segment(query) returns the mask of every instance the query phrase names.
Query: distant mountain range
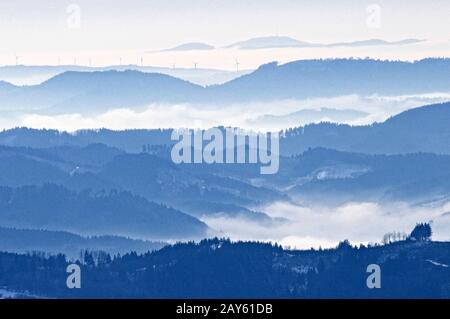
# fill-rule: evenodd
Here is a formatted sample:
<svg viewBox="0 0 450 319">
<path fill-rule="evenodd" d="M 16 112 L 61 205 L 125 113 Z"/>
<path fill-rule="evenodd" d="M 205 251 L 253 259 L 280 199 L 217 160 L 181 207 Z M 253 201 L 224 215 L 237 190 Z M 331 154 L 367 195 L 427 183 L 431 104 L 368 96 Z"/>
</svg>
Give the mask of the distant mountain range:
<svg viewBox="0 0 450 319">
<path fill-rule="evenodd" d="M 36 85 L 62 73 L 69 71 L 83 72 L 108 71 L 116 70 L 117 71 L 134 70 L 146 73 L 159 73 L 168 75 L 188 81 L 202 86 L 222 84 L 240 76 L 250 73 L 253 70 L 225 70 L 211 69 L 188 67 L 183 68 L 176 65 L 165 67 L 145 66 L 129 64 L 119 65 L 114 65 L 103 67 L 93 67 L 86 65 L 46 65 L 38 66 L 18 65 L 0 66 L 0 82 L 3 81 L 9 82 L 19 86 L 24 85 Z M 374 39 L 326 44 L 304 42 L 290 37 L 282 36 L 269 36 L 253 38 L 238 42 L 225 46 L 225 48 L 238 48 L 243 50 L 275 48 L 316 48 L 349 47 L 378 46 L 384 46 L 407 45 L 420 43 L 425 40 L 413 39 L 407 39 L 396 41 L 389 41 L 378 39 Z M 158 51 L 146 52 L 151 53 L 202 51 L 210 51 L 218 48 L 207 43 L 197 42 L 191 42 L 189 43 L 184 43 L 174 47 Z"/>
<path fill-rule="evenodd" d="M 309 150 L 294 158 L 285 159 L 279 175 L 274 177 L 273 183 L 281 188 L 289 189 L 288 193 L 292 198 L 301 199 L 305 202 L 313 203 L 319 201 L 323 204 L 327 202 L 335 205 L 350 202 L 367 201 L 383 203 L 402 201 L 417 204 L 427 201 L 450 200 L 450 156 L 422 153 L 385 156 L 387 155 L 370 155 L 358 153 L 351 153 L 319 148 Z M 272 183 L 268 178 L 267 182 Z"/>
<path fill-rule="evenodd" d="M 285 48 L 300 47 L 304 47 L 312 45 L 312 44 L 305 42 L 300 41 L 289 37 L 283 36 L 269 36 L 267 37 L 262 37 L 254 38 L 243 41 L 237 42 L 227 46 L 227 48 L 250 49 L 257 49 L 278 48 Z"/>
<path fill-rule="evenodd" d="M 50 184 L 46 184 L 42 186 L 25 186 L 17 188 L 5 187 L 0 187 L 0 223 L 3 227 L 31 229 L 60 230 L 87 235 L 105 235 L 114 234 L 120 236 L 158 240 L 171 238 L 173 239 L 200 238 L 205 236 L 207 229 L 206 225 L 192 217 L 174 209 L 145 200 L 129 193 L 121 192 L 92 192 L 88 190 L 75 193 L 61 186 Z"/>
<path fill-rule="evenodd" d="M 140 236 L 141 238 L 162 239 L 178 235 L 174 229 L 186 216 L 181 211 L 197 218 L 205 216 L 233 216 L 250 220 L 270 223 L 273 219 L 251 208 L 270 201 L 287 199 L 277 191 L 266 188 L 253 186 L 250 182 L 218 175 L 208 171 L 201 167 L 196 168 L 177 166 L 164 156 L 160 157 L 149 154 L 127 154 L 123 151 L 100 144 L 92 144 L 86 147 L 65 146 L 42 149 L 7 147 L 0 147 L 0 185 L 4 185 L 15 189 L 33 185 L 45 188 L 48 183 L 62 185 L 76 193 L 68 195 L 68 202 L 86 190 L 92 190 L 78 200 L 90 202 L 92 196 L 100 202 L 119 201 L 123 198 L 128 198 L 127 206 L 122 209 L 138 216 L 145 210 L 155 214 L 152 226 L 146 226 L 145 230 L 121 223 L 123 229 L 115 230 L 117 234 Z M 195 218 L 184 222 L 192 225 L 184 230 L 180 230 L 180 236 L 201 234 L 202 229 Z M 82 228 L 68 229 L 68 219 L 64 219 L 57 228 L 53 223 L 44 229 L 60 229 L 68 231 L 80 232 Z M 24 225 L 20 219 L 7 226 L 26 228 L 41 227 L 46 226 L 33 223 Z M 159 203 L 178 209 L 178 212 L 154 204 Z M 101 234 L 109 234 L 107 231 L 111 225 L 107 223 Z M 169 224 L 164 224 L 164 215 L 171 216 Z M 97 216 L 93 214 L 90 225 L 94 226 Z M 43 212 L 47 210 L 51 213 L 50 207 L 40 207 Z M 93 228 L 97 231 L 103 230 L 99 225 Z M 107 192 L 99 197 L 96 192 Z M 130 193 L 138 196 L 126 197 Z M 76 215 L 79 211 L 69 212 Z M 13 210 L 15 206 L 11 206 L 8 210 Z M 90 234 L 99 234 L 93 230 Z M 144 203 L 144 198 L 151 203 Z M 157 231 L 153 228 L 159 224 Z M 116 195 L 116 191 L 123 192 Z"/>
<path fill-rule="evenodd" d="M 313 148 L 295 156 L 280 158 L 280 168 L 278 173 L 273 175 L 261 176 L 256 168 L 251 165 L 211 165 L 198 165 L 198 168 L 208 173 L 248 182 L 256 181 L 259 187 L 276 190 L 292 201 L 307 204 L 315 204 L 328 205 L 335 207 L 350 202 L 371 202 L 387 204 L 394 202 L 404 202 L 413 205 L 421 205 L 426 202 L 433 203 L 445 202 L 450 200 L 450 155 L 438 155 L 430 153 L 403 154 L 393 155 L 377 155 L 349 152 L 345 152 L 322 148 Z"/>
<path fill-rule="evenodd" d="M 383 45 L 387 46 L 404 45 L 408 45 L 421 43 L 426 41 L 427 40 L 415 39 L 407 39 L 395 41 L 389 41 L 378 39 L 370 39 L 368 40 L 364 40 L 349 42 L 344 42 L 327 44 L 323 45 L 328 47 L 347 46 L 351 47 L 374 46 L 383 46 Z"/>
<path fill-rule="evenodd" d="M 298 154 L 310 148 L 323 147 L 345 151 L 375 154 L 400 154 L 422 152 L 430 152 L 440 154 L 450 154 L 450 129 L 448 124 L 450 120 L 450 103 L 443 103 L 412 109 L 399 114 L 382 123 L 364 126 L 352 126 L 327 123 L 313 124 L 286 130 L 285 135 L 281 141 L 281 150 L 284 155 Z"/>
<path fill-rule="evenodd" d="M 280 190 L 291 186 L 291 194 L 316 194 L 348 193 L 360 198 L 358 191 L 372 191 L 385 199 L 405 199 L 423 196 L 443 196 L 450 188 L 447 175 L 450 151 L 450 102 L 417 108 L 399 114 L 382 123 L 365 126 L 354 126 L 325 123 L 314 124 L 283 131 L 280 143 L 281 160 L 279 173 L 262 181 L 257 168 L 253 165 L 175 165 L 170 161 L 171 130 L 81 131 L 75 134 L 60 133 L 56 131 L 46 130 L 17 129 L 0 132 L 0 143 L 7 146 L 0 147 L 0 184 L 17 187 L 33 184 L 60 183 L 71 189 L 78 191 L 88 188 L 99 190 L 106 189 L 117 189 L 134 193 L 151 201 L 162 202 L 197 217 L 209 214 L 225 213 L 229 215 L 237 214 L 247 218 L 262 220 L 268 217 L 255 212 L 253 208 L 265 202 L 286 199 Z M 143 144 L 150 154 L 129 154 L 142 152 Z M 254 179 L 260 179 L 258 188 L 251 184 Z M 428 155 L 419 153 L 431 153 L 444 155 Z M 304 182 L 295 185 L 299 179 Z M 309 149 L 322 149 L 313 152 Z"/>
<path fill-rule="evenodd" d="M 388 41 L 380 39 L 371 39 L 347 42 L 325 43 L 316 43 L 301 41 L 291 37 L 285 36 L 265 36 L 263 37 L 256 37 L 226 45 L 225 48 L 235 48 L 244 50 L 267 49 L 298 48 L 309 48 L 332 47 L 336 47 L 340 46 L 349 47 L 376 46 L 410 45 L 423 42 L 426 40 L 414 39 L 404 39 L 396 41 Z M 162 51 L 180 51 L 203 50 L 212 50 L 216 47 L 205 43 L 197 42 L 187 43 L 179 45 L 173 48 L 167 49 Z"/>
<path fill-rule="evenodd" d="M 183 68 L 175 66 L 167 67 L 158 67 L 135 65 L 114 65 L 106 67 L 93 67 L 77 65 L 45 66 L 31 66 L 20 65 L 16 66 L 0 66 L 0 91 L 3 85 L 9 85 L 1 82 L 4 81 L 9 82 L 19 86 L 26 85 L 36 85 L 46 81 L 53 77 L 68 71 L 79 72 L 124 71 L 130 70 L 139 71 L 145 73 L 156 73 L 169 75 L 178 78 L 203 86 L 221 84 L 243 75 L 250 73 L 253 70 L 235 70 L 231 71 L 215 69 L 208 69 L 200 67 L 196 68 Z"/>
<path fill-rule="evenodd" d="M 35 230 L 63 231 L 89 236 L 112 235 L 161 241 L 202 238 L 219 231 L 204 223 L 213 218 L 237 219 L 271 227 L 289 223 L 289 218 L 273 218 L 266 207 L 274 202 L 295 203 L 316 203 L 336 205 L 352 201 L 369 201 L 387 203 L 399 201 L 417 205 L 450 201 L 450 103 L 425 106 L 404 112 L 382 123 L 366 126 L 353 126 L 322 123 L 282 131 L 280 169 L 276 175 L 261 176 L 258 164 L 188 164 L 176 165 L 170 160 L 171 130 L 129 130 L 125 131 L 93 130 L 80 131 L 73 134 L 51 130 L 37 130 L 22 128 L 0 131 L 0 227 Z"/>
<path fill-rule="evenodd" d="M 303 60 L 280 65 L 274 62 L 262 66 L 252 73 L 241 77 L 219 86 L 209 88 L 210 101 L 233 101 L 237 102 L 254 101 L 271 101 L 341 96 L 355 94 L 364 96 L 373 95 L 395 95 L 417 94 L 435 92 L 448 92 L 450 85 L 450 59 L 429 59 L 413 62 L 385 61 L 366 59 L 338 59 L 334 60 Z M 412 77 L 416 80 L 411 82 Z"/>
<path fill-rule="evenodd" d="M 138 234 L 147 238 L 156 234 L 164 239 L 176 233 L 176 226 L 189 214 L 193 220 L 187 219 L 193 228 L 187 234 L 201 234 L 202 226 L 198 219 L 221 216 L 236 217 L 263 223 L 276 223 L 284 221 L 272 219 L 257 208 L 275 201 L 286 201 L 300 197 L 307 201 L 319 197 L 325 202 L 324 196 L 342 201 L 351 200 L 397 201 L 402 200 L 414 202 L 444 198 L 450 191 L 450 142 L 450 103 L 423 107 L 402 113 L 383 123 L 367 126 L 352 126 L 321 123 L 284 131 L 281 140 L 280 171 L 272 176 L 260 176 L 257 165 L 198 164 L 175 165 L 170 159 L 170 130 L 87 131 L 71 134 L 42 130 L 18 129 L 0 132 L 0 144 L 9 144 L 0 148 L 0 184 L 8 187 L 4 194 L 28 194 L 46 192 L 42 197 L 52 198 L 55 193 L 69 203 L 84 203 L 87 210 L 94 201 L 118 203 L 124 202 L 124 209 L 138 216 L 148 210 L 156 213 L 153 224 L 162 223 L 155 234 L 155 228 L 120 223 L 120 230 L 102 222 L 103 228 L 94 229 L 107 235 L 109 230 L 125 235 Z M 79 232 L 84 227 L 64 229 L 69 219 L 82 212 L 74 208 L 60 223 L 57 219 L 48 224 L 31 223 L 30 215 L 20 216 L 20 212 L 32 214 L 32 206 L 28 211 L 18 211 L 19 217 L 7 226 L 24 228 L 41 227 Z M 90 229 L 107 211 L 99 204 L 99 216 L 93 215 L 86 229 Z M 11 203 L 5 198 L 5 211 L 11 212 L 20 207 L 19 201 Z M 59 207 L 48 200 L 39 210 L 44 214 L 51 214 L 51 207 Z M 171 214 L 173 224 L 165 225 L 158 217 L 162 214 Z M 62 189 L 47 188 L 49 184 L 61 185 Z M 97 192 L 107 192 L 98 197 Z M 37 185 L 29 190 L 28 185 Z M 118 213 L 115 218 L 123 218 Z"/>
<path fill-rule="evenodd" d="M 248 122 L 262 127 L 279 126 L 281 122 L 284 127 L 296 127 L 300 125 L 304 125 L 314 123 L 324 122 L 343 123 L 363 118 L 369 115 L 368 113 L 352 109 L 343 109 L 322 108 L 318 109 L 304 109 L 284 115 L 264 115 L 252 120 Z"/>
<path fill-rule="evenodd" d="M 47 183 L 59 184 L 78 193 L 88 189 L 92 190 L 79 202 L 91 200 L 91 196 L 100 201 L 116 201 L 123 197 L 129 199 L 129 211 L 138 212 L 143 197 L 150 201 L 174 207 L 197 218 L 216 216 L 237 217 L 263 223 L 279 222 L 253 208 L 275 201 L 285 201 L 301 196 L 306 202 L 320 197 L 323 204 L 326 200 L 349 201 L 370 200 L 387 202 L 401 200 L 417 202 L 442 198 L 450 192 L 450 156 L 425 153 L 393 155 L 373 155 L 320 148 L 311 149 L 292 157 L 281 157 L 280 162 L 280 171 L 274 176 L 261 176 L 256 165 L 199 164 L 195 165 L 174 165 L 163 151 L 157 155 L 141 154 L 126 154 L 102 145 L 91 145 L 85 148 L 67 146 L 48 149 L 39 149 L 3 147 L 0 151 L 0 184 L 18 188 L 18 192 L 27 185 L 37 185 L 47 190 Z M 10 227 L 42 227 L 46 225 L 13 223 Z M 141 196 L 135 198 L 113 193 L 117 190 Z M 164 207 L 148 206 L 150 211 L 165 211 Z M 154 235 L 152 228 L 148 228 L 148 233 L 139 233 L 148 237 Z M 170 234 L 170 228 L 160 226 L 160 230 Z M 78 195 L 68 193 L 68 201 Z M 105 196 L 95 196 L 96 192 L 105 192 Z M 176 213 L 172 219 L 176 223 L 179 218 Z M 79 232 L 81 228 L 65 230 Z M 40 211 L 45 212 L 47 208 L 41 206 Z M 258 179 L 258 186 L 251 184 Z M 122 231 L 135 226 L 126 226 Z M 7 210 L 15 209 L 14 205 Z M 39 192 L 39 188 L 31 191 Z M 78 153 L 76 157 L 70 156 Z"/>
<path fill-rule="evenodd" d="M 83 237 L 72 233 L 60 231 L 37 230 L 8 228 L 0 227 L 0 251 L 24 253 L 30 253 L 39 252 L 55 254 L 64 254 L 70 258 L 79 258 L 83 251 L 102 251 L 113 255 L 124 254 L 131 252 L 144 253 L 150 251 L 157 250 L 167 245 L 162 242 L 154 242 L 139 240 L 116 236 L 105 236 Z"/>
<path fill-rule="evenodd" d="M 162 50 L 162 52 L 167 51 L 183 51 L 202 50 L 211 50 L 215 49 L 215 47 L 205 43 L 197 42 L 193 42 L 191 43 L 185 43 L 169 49 Z"/>
<path fill-rule="evenodd" d="M 120 107 L 136 107 L 147 106 L 153 103 L 204 103 L 221 105 L 229 103 L 240 103 L 254 101 L 269 101 L 323 97 L 331 97 L 354 94 L 366 95 L 397 95 L 445 92 L 450 91 L 450 59 L 428 59 L 411 63 L 368 60 L 310 60 L 293 62 L 282 65 L 275 63 L 264 65 L 254 72 L 221 85 L 204 87 L 166 75 L 134 71 L 76 72 L 66 72 L 38 85 L 21 87 L 4 84 L 0 87 L 0 109 L 12 111 L 32 111 L 47 114 L 58 114 L 72 112 L 87 114 L 93 114 Z"/>
<path fill-rule="evenodd" d="M 302 99 L 318 97 L 332 97 L 355 94 L 364 95 L 400 95 L 442 92 L 448 92 L 450 85 L 450 59 L 427 59 L 412 63 L 406 62 L 336 59 L 338 60 L 309 60 L 292 62 L 282 65 L 275 63 L 264 65 L 254 72 L 221 85 L 204 87 L 166 75 L 134 71 L 76 72 L 68 72 L 58 75 L 39 85 L 21 87 L 4 84 L 0 86 L 0 109 L 12 111 L 33 111 L 48 114 L 57 114 L 71 112 L 86 114 L 97 113 L 114 108 L 147 106 L 153 103 L 191 103 L 223 105 L 229 103 L 241 103 L 255 101 L 269 101 Z"/>
<path fill-rule="evenodd" d="M 382 123 L 377 123 L 372 125 L 356 126 L 328 123 L 320 123 L 294 127 L 281 132 L 280 151 L 282 155 L 289 156 L 302 153 L 310 148 L 320 147 L 344 151 L 374 154 L 399 154 L 423 152 L 428 152 L 440 154 L 450 154 L 450 102 L 420 107 L 403 112 Z M 172 145 L 170 129 L 158 130 L 127 130 L 123 131 L 101 130 L 84 130 L 71 134 L 54 130 L 38 130 L 22 128 L 0 131 L 0 144 L 17 147 L 21 146 L 37 148 L 46 148 L 65 146 L 87 146 L 91 144 L 100 143 L 129 152 L 135 153 L 142 152 L 142 145 Z"/>
<path fill-rule="evenodd" d="M 203 88 L 189 82 L 171 77 L 167 75 L 152 73 L 144 73 L 132 70 L 120 72 L 116 71 L 94 72 L 64 72 L 39 85 L 9 88 L 3 89 L 0 93 L 2 97 L 0 108 L 4 108 L 19 110 L 23 109 L 40 110 L 44 109 L 49 113 L 71 112 L 94 113 L 126 106 L 142 106 L 156 101 L 177 102 L 186 100 L 189 96 L 196 97 Z"/>
</svg>

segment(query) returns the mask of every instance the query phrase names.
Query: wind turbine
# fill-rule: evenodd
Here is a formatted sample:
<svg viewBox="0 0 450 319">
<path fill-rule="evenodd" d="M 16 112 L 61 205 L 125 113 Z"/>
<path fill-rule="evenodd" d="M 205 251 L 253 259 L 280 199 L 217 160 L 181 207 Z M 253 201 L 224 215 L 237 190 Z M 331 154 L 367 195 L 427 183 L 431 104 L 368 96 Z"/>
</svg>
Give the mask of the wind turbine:
<svg viewBox="0 0 450 319">
<path fill-rule="evenodd" d="M 140 58 L 141 66 L 142 68 L 144 65 L 144 58 L 142 57 Z"/>
<path fill-rule="evenodd" d="M 197 67 L 199 63 L 197 62 L 193 62 L 194 66 L 194 69 L 197 70 Z"/>
<path fill-rule="evenodd" d="M 236 72 L 239 72 L 239 66 L 240 64 L 238 60 L 236 59 L 235 58 Z"/>
<path fill-rule="evenodd" d="M 15 55 L 15 65 L 18 66 L 19 62 L 19 56 L 17 55 Z"/>
<path fill-rule="evenodd" d="M 120 57 L 119 60 L 119 65 L 122 66 L 122 57 Z"/>
</svg>

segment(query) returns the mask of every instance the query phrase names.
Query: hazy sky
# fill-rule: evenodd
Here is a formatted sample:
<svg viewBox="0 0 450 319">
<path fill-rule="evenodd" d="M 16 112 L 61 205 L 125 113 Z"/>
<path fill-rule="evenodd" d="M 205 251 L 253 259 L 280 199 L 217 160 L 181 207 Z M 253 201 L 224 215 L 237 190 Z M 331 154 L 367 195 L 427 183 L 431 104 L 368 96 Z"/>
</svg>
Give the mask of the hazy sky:
<svg viewBox="0 0 450 319">
<path fill-rule="evenodd" d="M 83 0 L 64 1 L 60 0 L 0 0 L 0 56 L 0 64 L 8 56 L 42 54 L 70 54 L 74 52 L 109 52 L 153 50 L 170 47 L 186 42 L 205 42 L 219 46 L 256 36 L 285 35 L 312 42 L 337 42 L 373 38 L 392 40 L 407 38 L 417 38 L 448 42 L 450 38 L 450 0 L 341 0 L 164 0 L 129 0 L 125 1 Z"/>
</svg>

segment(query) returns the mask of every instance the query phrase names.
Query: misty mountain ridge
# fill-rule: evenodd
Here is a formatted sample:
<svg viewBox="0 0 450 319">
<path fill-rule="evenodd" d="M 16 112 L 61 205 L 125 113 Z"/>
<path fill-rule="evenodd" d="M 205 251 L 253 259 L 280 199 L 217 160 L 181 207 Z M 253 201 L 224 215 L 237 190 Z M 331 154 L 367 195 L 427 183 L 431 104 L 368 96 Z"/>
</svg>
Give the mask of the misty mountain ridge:
<svg viewBox="0 0 450 319">
<path fill-rule="evenodd" d="M 291 62 L 281 65 L 270 63 L 262 66 L 255 71 L 223 84 L 204 87 L 163 74 L 143 73 L 138 71 L 68 72 L 58 75 L 39 85 L 18 87 L 17 86 L 0 88 L 0 110 L 33 110 L 43 114 L 59 114 L 70 113 L 93 114 L 117 108 L 130 108 L 147 107 L 153 103 L 171 104 L 184 103 L 222 105 L 231 103 L 266 102 L 281 100 L 300 100 L 309 98 L 342 96 L 355 94 L 363 96 L 378 95 L 394 96 L 412 94 L 423 94 L 435 92 L 448 92 L 450 85 L 450 59 L 429 59 L 412 62 L 386 61 L 350 59 L 338 59 L 334 60 L 308 60 Z"/>
<path fill-rule="evenodd" d="M 393 155 L 346 152 L 323 148 L 311 148 L 294 156 L 280 157 L 280 171 L 272 176 L 261 177 L 257 165 L 197 164 L 176 165 L 170 161 L 170 148 L 163 148 L 153 154 L 128 154 L 124 151 L 98 144 L 93 144 L 86 147 L 68 146 L 39 149 L 4 147 L 0 150 L 0 184 L 15 187 L 34 185 L 44 186 L 48 183 L 63 185 L 72 191 L 79 192 L 90 189 L 96 192 L 129 192 L 153 202 L 162 203 L 198 218 L 215 216 L 238 217 L 263 223 L 278 222 L 259 212 L 258 207 L 276 201 L 287 201 L 299 197 L 308 202 L 320 196 L 322 204 L 328 198 L 344 201 L 379 200 L 386 202 L 397 201 L 416 202 L 436 199 L 450 193 L 450 176 L 445 172 L 450 171 L 450 155 L 440 155 L 429 153 L 401 154 Z"/>
<path fill-rule="evenodd" d="M 257 49 L 278 48 L 306 47 L 312 45 L 312 44 L 305 42 L 300 41 L 290 37 L 284 36 L 268 36 L 266 37 L 260 37 L 249 39 L 244 41 L 236 42 L 225 47 L 229 48 L 250 49 Z"/>
<path fill-rule="evenodd" d="M 393 95 L 418 94 L 434 92 L 447 92 L 450 85 L 450 59 L 427 59 L 414 62 L 384 61 L 367 59 L 337 59 L 333 60 L 304 60 L 291 62 L 280 65 L 275 62 L 263 65 L 254 72 L 231 81 L 221 86 L 215 86 L 211 88 L 215 95 L 216 99 L 228 101 L 234 93 L 234 101 L 272 101 L 281 100 L 332 97 L 356 94 L 361 96 L 380 95 Z M 411 82 L 412 77 L 415 81 Z"/>
<path fill-rule="evenodd" d="M 390 118 L 384 122 L 361 126 L 353 126 L 344 124 L 326 123 L 318 123 L 290 128 L 280 132 L 280 152 L 284 157 L 302 153 L 310 148 L 322 147 L 344 151 L 374 154 L 399 154 L 425 152 L 443 154 L 450 154 L 450 128 L 448 124 L 450 120 L 450 102 L 444 103 L 429 105 L 408 110 Z M 170 146 L 174 144 L 171 138 L 172 129 L 160 129 L 146 130 L 142 129 L 118 131 L 105 129 L 97 130 L 81 130 L 74 133 L 61 132 L 56 130 L 40 130 L 24 128 L 17 128 L 0 132 L 0 144 L 8 146 L 19 146 L 38 148 L 58 147 L 63 145 L 83 147 L 93 144 L 100 143 L 132 153 L 138 153 L 142 151 L 143 145 L 155 146 L 162 145 Z"/>
<path fill-rule="evenodd" d="M 312 123 L 327 122 L 340 123 L 357 120 L 365 117 L 369 115 L 369 113 L 352 109 L 342 109 L 328 108 L 315 109 L 304 109 L 284 115 L 263 115 L 249 121 L 250 123 L 260 125 L 274 125 L 281 122 L 287 127 L 295 127 Z"/>
<path fill-rule="evenodd" d="M 88 190 L 93 190 L 97 192 L 127 191 L 153 201 L 173 207 L 198 218 L 207 215 L 211 216 L 215 215 L 238 216 L 248 219 L 270 222 L 270 218 L 264 214 L 254 211 L 248 208 L 273 200 L 280 200 L 285 198 L 276 191 L 256 187 L 247 182 L 216 175 L 201 168 L 195 169 L 176 165 L 169 159 L 148 154 L 127 154 L 123 151 L 100 144 L 92 144 L 85 147 L 71 146 L 65 146 L 40 149 L 5 147 L 0 147 L 0 185 L 7 185 L 13 187 L 21 187 L 31 185 L 44 186 L 48 183 L 62 185 L 77 192 Z"/>
<path fill-rule="evenodd" d="M 87 235 L 104 235 L 113 234 L 121 236 L 159 240 L 170 238 L 201 238 L 206 234 L 207 226 L 196 219 L 179 211 L 145 200 L 129 193 L 113 191 L 109 192 L 92 192 L 88 190 L 80 192 L 73 192 L 61 186 L 49 184 L 41 186 L 24 186 L 17 188 L 0 186 L 0 222 L 2 226 L 12 228 L 56 230 L 62 230 Z"/>
<path fill-rule="evenodd" d="M 124 237 L 114 236 L 105 236 L 83 237 L 69 232 L 41 230 L 21 229 L 8 228 L 0 227 L 0 250 L 7 252 L 29 253 L 38 252 L 42 252 L 48 254 L 64 254 L 70 258 L 79 258 L 82 251 L 100 251 L 115 255 L 128 253 L 132 251 L 139 253 L 143 253 L 159 249 L 165 246 L 165 243 L 139 240 Z"/>
<path fill-rule="evenodd" d="M 448 123 L 450 122 L 450 102 L 421 107 L 408 110 L 390 118 L 384 122 L 365 126 L 355 126 L 327 123 L 313 124 L 283 131 L 283 137 L 280 142 L 281 153 L 285 155 L 298 154 L 312 147 L 323 147 L 345 151 L 375 154 L 399 154 L 423 152 L 442 154 L 450 154 L 450 131 Z"/>
<path fill-rule="evenodd" d="M 285 36 L 267 36 L 263 37 L 257 37 L 227 45 L 226 48 L 236 48 L 244 50 L 286 48 L 310 48 L 333 47 L 337 47 L 341 46 L 346 47 L 379 46 L 409 45 L 423 42 L 426 40 L 414 39 L 405 39 L 394 41 L 390 41 L 379 39 L 360 40 L 348 42 L 324 43 L 316 43 L 301 41 L 291 37 Z"/>
<path fill-rule="evenodd" d="M 416 203 L 426 200 L 434 200 L 447 196 L 450 192 L 450 168 L 450 156 L 425 153 L 394 155 L 372 155 L 357 153 L 341 152 L 333 150 L 319 148 L 309 150 L 300 155 L 286 160 L 289 164 L 285 164 L 283 170 L 280 174 L 285 178 L 275 177 L 278 183 L 283 180 L 284 187 L 290 186 L 288 194 L 296 198 L 302 198 L 307 202 L 313 202 L 321 198 L 323 202 L 338 203 L 365 201 L 379 202 L 384 203 L 400 201 Z"/>
<path fill-rule="evenodd" d="M 22 128 L 0 132 L 0 209 L 0 224 L 4 227 L 32 229 L 60 230 L 88 235 L 101 235 L 114 234 L 136 238 L 159 240 L 197 238 L 220 233 L 220 224 L 206 225 L 213 220 L 237 220 L 270 229 L 290 223 L 289 218 L 273 218 L 272 205 L 308 204 L 319 202 L 323 205 L 338 205 L 349 202 L 371 201 L 388 205 L 399 202 L 422 207 L 423 203 L 437 203 L 450 195 L 450 161 L 449 140 L 450 102 L 417 108 L 401 113 L 384 122 L 368 126 L 354 126 L 323 123 L 282 131 L 280 169 L 274 176 L 261 176 L 256 165 L 198 164 L 175 165 L 170 158 L 171 130 L 83 130 L 72 134 L 50 130 L 37 130 Z M 435 222 L 445 222 L 444 217 L 435 215 Z"/>
<path fill-rule="evenodd" d="M 196 68 L 186 68 L 174 66 L 170 67 L 161 67 L 137 65 L 128 65 L 113 65 L 105 67 L 93 67 L 78 65 L 62 65 L 30 66 L 26 65 L 8 66 L 0 66 L 0 81 L 9 82 L 18 86 L 25 85 L 37 85 L 65 72 L 71 71 L 76 72 L 88 72 L 125 71 L 130 70 L 139 71 L 145 73 L 154 73 L 165 74 L 203 86 L 225 83 L 237 77 L 251 72 L 251 70 L 230 71 L 217 69 Z M 0 83 L 0 91 L 2 85 Z"/>
<path fill-rule="evenodd" d="M 211 50 L 215 49 L 215 47 L 205 43 L 197 42 L 189 42 L 191 43 L 187 43 L 181 44 L 172 48 L 162 50 L 162 51 L 159 52 L 181 51 L 185 51 L 202 50 Z"/>
</svg>

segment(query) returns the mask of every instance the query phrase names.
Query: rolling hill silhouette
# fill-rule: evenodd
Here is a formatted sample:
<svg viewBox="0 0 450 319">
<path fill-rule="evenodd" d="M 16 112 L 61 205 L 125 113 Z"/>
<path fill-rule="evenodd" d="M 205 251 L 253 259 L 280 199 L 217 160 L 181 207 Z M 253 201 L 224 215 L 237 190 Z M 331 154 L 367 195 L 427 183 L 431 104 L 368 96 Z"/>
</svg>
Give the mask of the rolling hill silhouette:
<svg viewBox="0 0 450 319">
<path fill-rule="evenodd" d="M 237 42 L 227 46 L 227 48 L 237 48 L 246 50 L 253 49 L 290 48 L 312 48 L 344 46 L 349 47 L 372 46 L 379 46 L 383 45 L 387 46 L 392 45 L 405 45 L 423 42 L 423 40 L 415 39 L 406 39 L 395 41 L 388 41 L 380 39 L 372 39 L 348 42 L 324 43 L 315 43 L 300 41 L 291 37 L 283 36 L 268 36 L 264 37 L 259 37 Z"/>
<path fill-rule="evenodd" d="M 290 128 L 281 132 L 280 149 L 281 154 L 287 156 L 301 153 L 311 148 L 321 147 L 345 151 L 375 154 L 398 154 L 422 152 L 427 152 L 441 154 L 450 154 L 450 128 L 448 124 L 450 120 L 450 102 L 420 107 L 403 112 L 382 123 L 376 123 L 372 125 L 357 126 L 329 123 L 320 123 Z M 17 128 L 0 132 L 0 144 L 10 146 L 20 146 L 38 148 L 44 148 L 68 145 L 73 146 L 85 146 L 92 144 L 100 143 L 126 151 L 135 153 L 142 152 L 142 145 L 172 145 L 170 129 L 136 130 L 115 131 L 106 129 L 98 130 L 83 130 L 73 134 L 51 130 L 40 130 L 24 128 Z"/>
<path fill-rule="evenodd" d="M 416 108 L 400 113 L 384 122 L 366 126 L 352 126 L 327 123 L 313 124 L 297 128 L 286 130 L 285 135 L 281 141 L 281 153 L 287 155 L 300 153 L 311 147 L 323 147 L 347 151 L 376 154 L 400 154 L 405 153 L 428 152 L 440 154 L 450 154 L 450 128 L 448 124 L 450 120 L 450 103 L 442 103 Z"/>
<path fill-rule="evenodd" d="M 450 59 L 427 59 L 412 63 L 408 62 L 369 60 L 338 59 L 334 60 L 312 60 L 296 61 L 281 65 L 274 62 L 262 66 L 253 72 L 223 84 L 205 87 L 193 84 L 167 75 L 135 71 L 67 72 L 56 76 L 41 84 L 32 86 L 12 87 L 4 83 L 5 88 L 1 90 L 0 108 L 10 110 L 35 110 L 48 114 L 74 112 L 85 114 L 97 113 L 116 108 L 149 106 L 153 103 L 194 103 L 218 105 L 256 101 L 292 100 L 319 97 L 332 97 L 356 94 L 365 96 L 372 95 L 399 95 L 441 92 L 448 92 L 450 85 Z"/>
<path fill-rule="evenodd" d="M 206 235 L 207 226 L 195 218 L 174 209 L 145 200 L 129 193 L 113 191 L 109 192 L 92 192 L 88 190 L 80 192 L 73 192 L 61 186 L 50 184 L 42 186 L 25 186 L 18 188 L 0 187 L 0 222 L 2 226 L 8 227 L 32 229 L 61 230 L 89 235 L 104 235 L 113 234 L 121 236 L 137 237 L 158 240 L 168 238 L 200 238 Z"/>
</svg>

